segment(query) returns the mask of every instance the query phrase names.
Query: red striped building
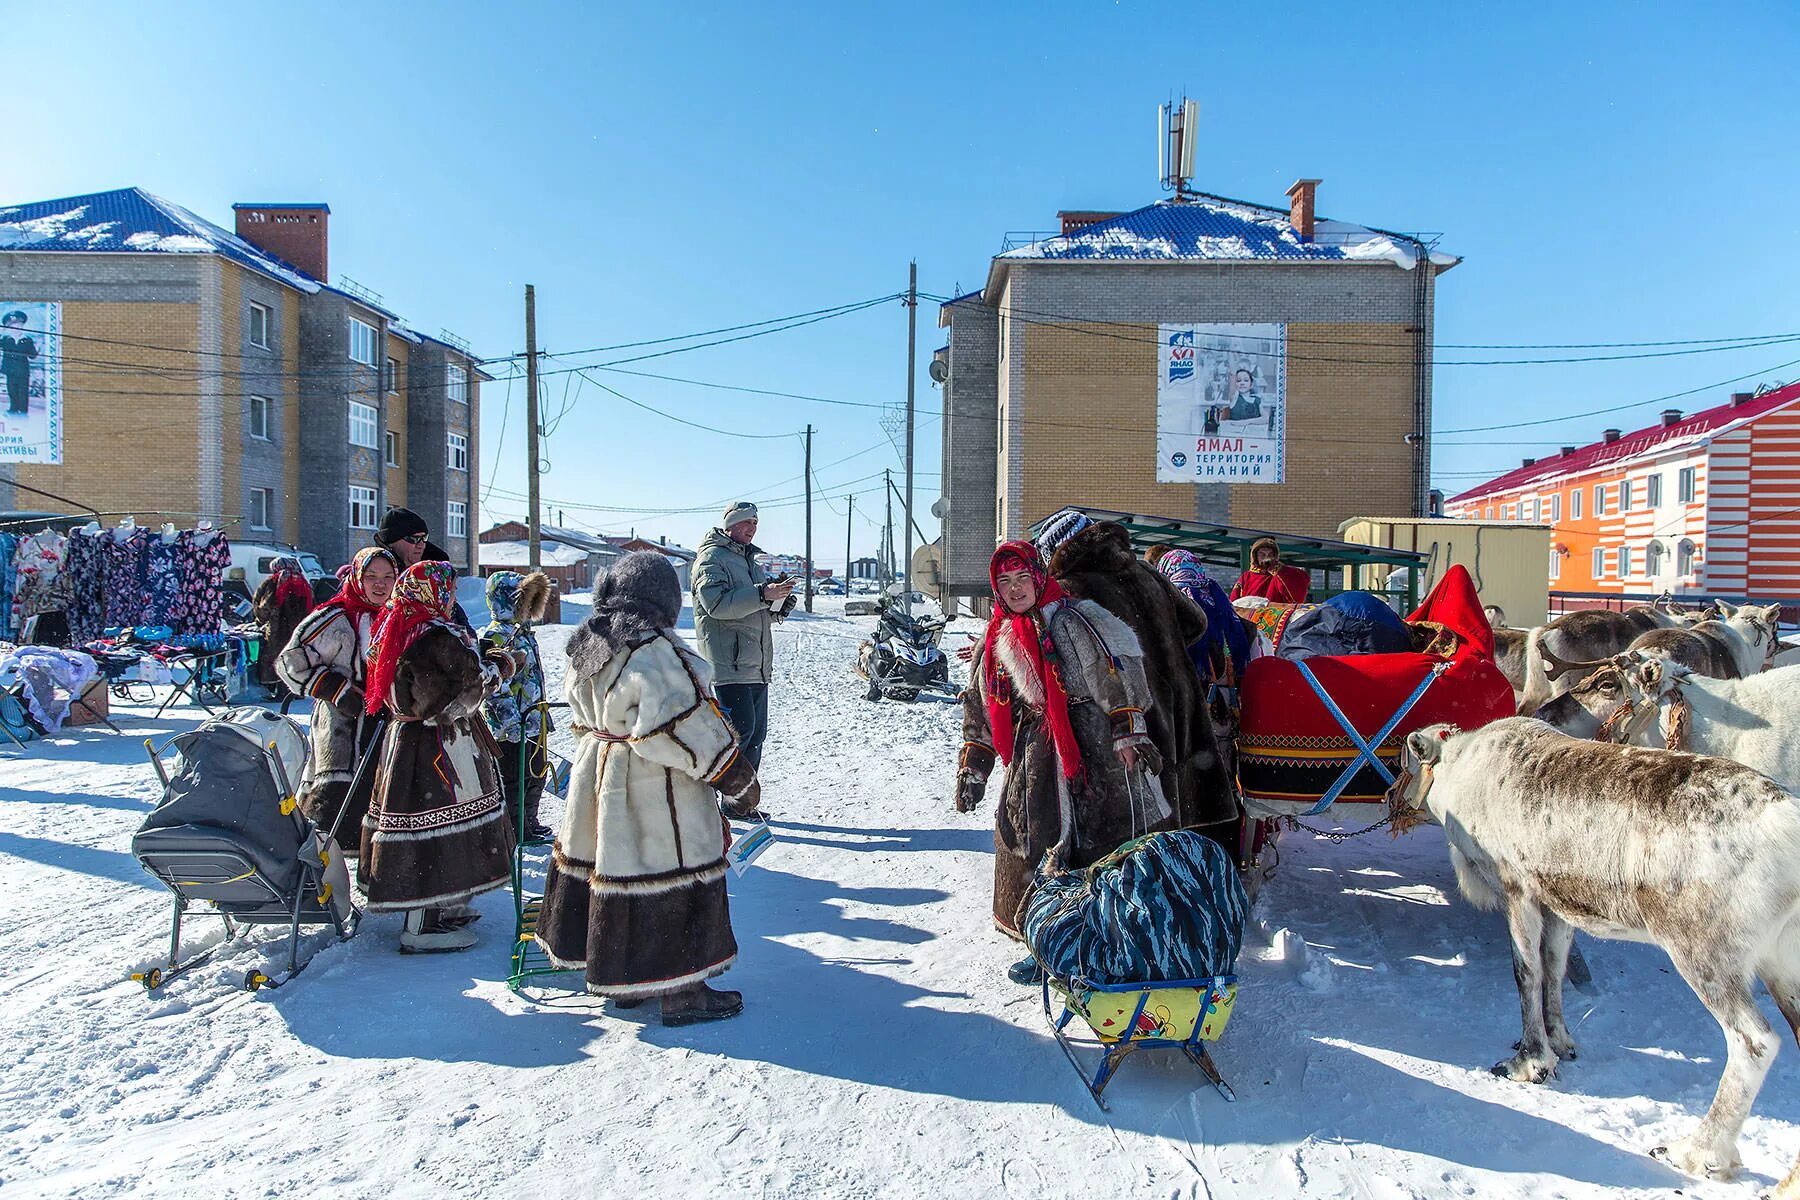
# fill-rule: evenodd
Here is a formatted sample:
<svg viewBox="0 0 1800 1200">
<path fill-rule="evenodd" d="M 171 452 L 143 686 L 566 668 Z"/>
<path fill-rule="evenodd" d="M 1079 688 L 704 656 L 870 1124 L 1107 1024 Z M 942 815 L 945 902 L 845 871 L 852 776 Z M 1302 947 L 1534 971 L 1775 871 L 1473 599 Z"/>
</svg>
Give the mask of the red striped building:
<svg viewBox="0 0 1800 1200">
<path fill-rule="evenodd" d="M 1454 518 L 1537 522 L 1551 526 L 1550 591 L 1775 597 L 1800 595 L 1800 382 L 1755 393 L 1737 393 L 1726 403 L 1691 416 L 1667 409 L 1658 424 L 1629 434 L 1611 428 L 1601 441 L 1582 448 L 1564 447 L 1556 457 L 1533 461 L 1449 499 L 1444 511 Z"/>
</svg>

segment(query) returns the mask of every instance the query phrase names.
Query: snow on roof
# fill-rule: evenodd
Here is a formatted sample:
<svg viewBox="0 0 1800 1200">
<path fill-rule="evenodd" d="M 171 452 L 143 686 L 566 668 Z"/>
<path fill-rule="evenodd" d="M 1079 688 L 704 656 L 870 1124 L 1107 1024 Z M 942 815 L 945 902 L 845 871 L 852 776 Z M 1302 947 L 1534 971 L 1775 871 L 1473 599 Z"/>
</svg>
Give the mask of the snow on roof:
<svg viewBox="0 0 1800 1200">
<path fill-rule="evenodd" d="M 1420 244 L 1410 238 L 1342 221 L 1317 220 L 1313 240 L 1302 240 L 1287 210 L 1260 206 L 1213 196 L 1202 195 L 1180 201 L 1162 201 L 1006 251 L 997 257 L 1002 260 L 1138 260 L 1390 262 L 1410 271 L 1417 263 Z M 1445 269 L 1460 260 L 1448 253 L 1429 251 L 1430 262 Z"/>
<path fill-rule="evenodd" d="M 107 252 L 215 253 L 305 293 L 317 292 L 322 284 L 305 273 L 181 207 L 134 187 L 106 192 L 0 208 L 0 250 Z"/>
<path fill-rule="evenodd" d="M 1613 442 L 1599 441 L 1565 454 L 1541 459 L 1528 466 L 1522 466 L 1451 497 L 1452 503 L 1511 491 L 1554 478 L 1558 479 L 1637 458 L 1648 453 L 1665 453 L 1693 444 L 1800 400 L 1800 381 L 1772 389 L 1738 406 L 1729 402 L 1693 415 L 1668 426 L 1660 423 L 1623 435 Z"/>
<path fill-rule="evenodd" d="M 481 566 L 522 568 L 529 565 L 529 544 L 521 541 L 479 543 L 479 562 Z M 578 565 L 588 560 L 588 551 L 556 542 L 540 541 L 540 563 L 544 566 L 564 567 Z"/>
</svg>

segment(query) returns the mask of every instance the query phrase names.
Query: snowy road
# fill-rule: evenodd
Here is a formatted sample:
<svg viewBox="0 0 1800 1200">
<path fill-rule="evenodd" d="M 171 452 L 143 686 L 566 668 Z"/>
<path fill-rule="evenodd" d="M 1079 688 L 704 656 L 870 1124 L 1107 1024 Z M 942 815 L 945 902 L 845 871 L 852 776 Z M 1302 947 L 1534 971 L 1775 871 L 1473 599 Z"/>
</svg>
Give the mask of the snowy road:
<svg viewBox="0 0 1800 1200">
<path fill-rule="evenodd" d="M 849 668 L 866 621 L 821 615 L 782 627 L 764 795 L 783 839 L 731 893 L 741 961 L 723 982 L 746 993 L 745 1015 L 717 1026 L 672 1030 L 552 986 L 518 998 L 504 987 L 512 904 L 504 891 L 484 898 L 481 946 L 465 955 L 405 959 L 396 953 L 397 917 L 371 917 L 355 941 L 326 949 L 291 988 L 252 996 L 226 987 L 257 959 L 243 948 L 150 998 L 124 977 L 163 949 L 170 900 L 129 856 L 129 837 L 157 794 L 140 743 L 196 724 L 195 710 L 122 709 L 124 736 L 85 730 L 0 756 L 0 1194 L 6 1196 L 817 1196 L 1611 1197 L 1665 1195 L 1748 1198 L 1783 1174 L 1800 1146 L 1800 1053 L 1778 1061 L 1741 1146 L 1748 1174 L 1735 1184 L 1692 1185 L 1644 1154 L 1689 1129 L 1712 1095 L 1724 1047 L 1718 1029 L 1654 949 L 1584 940 L 1598 991 L 1571 995 L 1571 1023 L 1584 1052 L 1550 1087 L 1533 1089 L 1486 1075 L 1517 1034 L 1517 1004 L 1500 920 L 1458 900 L 1438 831 L 1330 844 L 1289 835 L 1279 872 L 1260 897 L 1237 1013 L 1216 1055 L 1240 1102 L 1228 1106 L 1181 1060 L 1140 1055 L 1124 1067 L 1100 1113 L 1046 1032 L 1035 994 L 1004 980 L 1015 950 L 987 924 L 991 811 L 962 817 L 948 806 L 958 721 L 949 705 L 866 704 Z M 544 631 L 554 674 L 567 628 Z"/>
</svg>

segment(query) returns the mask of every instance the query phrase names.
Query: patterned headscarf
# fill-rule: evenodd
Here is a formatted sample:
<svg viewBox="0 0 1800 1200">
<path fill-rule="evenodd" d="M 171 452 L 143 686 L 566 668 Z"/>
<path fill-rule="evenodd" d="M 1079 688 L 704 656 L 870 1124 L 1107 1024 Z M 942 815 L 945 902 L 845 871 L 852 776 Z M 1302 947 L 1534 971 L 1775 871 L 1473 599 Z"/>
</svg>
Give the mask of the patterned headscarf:
<svg viewBox="0 0 1800 1200">
<path fill-rule="evenodd" d="M 364 577 L 371 563 L 378 559 L 384 559 L 398 571 L 399 565 L 393 554 L 384 547 L 371 546 L 361 549 L 341 571 L 342 586 L 337 594 L 321 604 L 320 608 L 342 608 L 352 620 L 381 609 L 382 605 L 372 602 L 368 596 L 364 584 Z"/>
<path fill-rule="evenodd" d="M 983 658 L 985 693 L 991 733 L 1001 762 L 1010 766 L 1014 753 L 1011 680 L 1005 680 L 996 653 L 996 643 L 1003 630 L 1010 629 L 1015 643 L 1041 682 L 1045 698 L 1045 717 L 1063 774 L 1072 779 L 1081 776 L 1082 760 L 1068 711 L 1067 697 L 1049 635 L 1042 618 L 1042 606 L 1066 598 L 1063 590 L 1049 574 L 1037 548 L 1027 541 L 1003 543 L 995 552 L 989 568 L 995 603 L 985 638 Z M 1036 607 L 1025 613 L 1012 613 L 1000 597 L 998 581 L 1000 573 L 1022 569 L 1027 571 L 1038 592 Z"/>
<path fill-rule="evenodd" d="M 1165 553 L 1156 564 L 1156 569 L 1179 588 L 1204 588 L 1209 578 L 1204 566 L 1191 552 L 1181 549 L 1171 549 Z"/>
<path fill-rule="evenodd" d="M 305 575 L 301 564 L 296 557 L 283 555 L 270 560 L 270 578 L 274 584 L 274 600 L 277 606 L 283 605 L 290 601 L 303 601 L 309 611 L 313 606 L 314 595 L 310 583 Z"/>
<path fill-rule="evenodd" d="M 455 571 L 449 563 L 421 561 L 406 569 L 397 582 L 394 591 L 376 620 L 368 653 L 367 713 L 377 715 L 389 699 L 401 657 L 422 634 L 434 626 L 454 632 L 473 654 L 480 654 L 471 635 L 453 620 L 455 602 Z"/>
</svg>

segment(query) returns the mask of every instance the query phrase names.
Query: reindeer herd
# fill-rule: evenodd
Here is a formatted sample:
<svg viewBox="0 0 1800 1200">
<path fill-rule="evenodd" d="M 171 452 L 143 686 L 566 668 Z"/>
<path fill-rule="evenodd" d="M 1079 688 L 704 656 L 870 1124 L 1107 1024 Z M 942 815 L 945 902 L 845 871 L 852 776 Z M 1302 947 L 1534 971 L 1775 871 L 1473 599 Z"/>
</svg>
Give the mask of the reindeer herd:
<svg viewBox="0 0 1800 1200">
<path fill-rule="evenodd" d="M 1562 987 L 1574 931 L 1658 945 L 1719 1024 L 1727 1041 L 1726 1063 L 1712 1104 L 1693 1134 L 1651 1153 L 1692 1176 L 1724 1179 L 1738 1171 L 1737 1138 L 1780 1044 L 1752 993 L 1760 980 L 1796 1038 L 1800 1040 L 1800 665 L 1780 665 L 1779 605 L 1722 606 L 1693 615 L 1658 606 L 1569 614 L 1531 631 L 1496 629 L 1498 655 L 1524 715 L 1465 732 L 1440 724 L 1407 735 L 1389 805 L 1396 831 L 1428 818 L 1443 826 L 1460 889 L 1473 904 L 1506 914 L 1521 1005 L 1522 1034 L 1514 1055 L 1493 1068 L 1508 1079 L 1541 1084 L 1577 1052 L 1562 1012 Z M 1800 1200 L 1799 1162 L 1772 1193 L 1776 1200 Z"/>
</svg>

